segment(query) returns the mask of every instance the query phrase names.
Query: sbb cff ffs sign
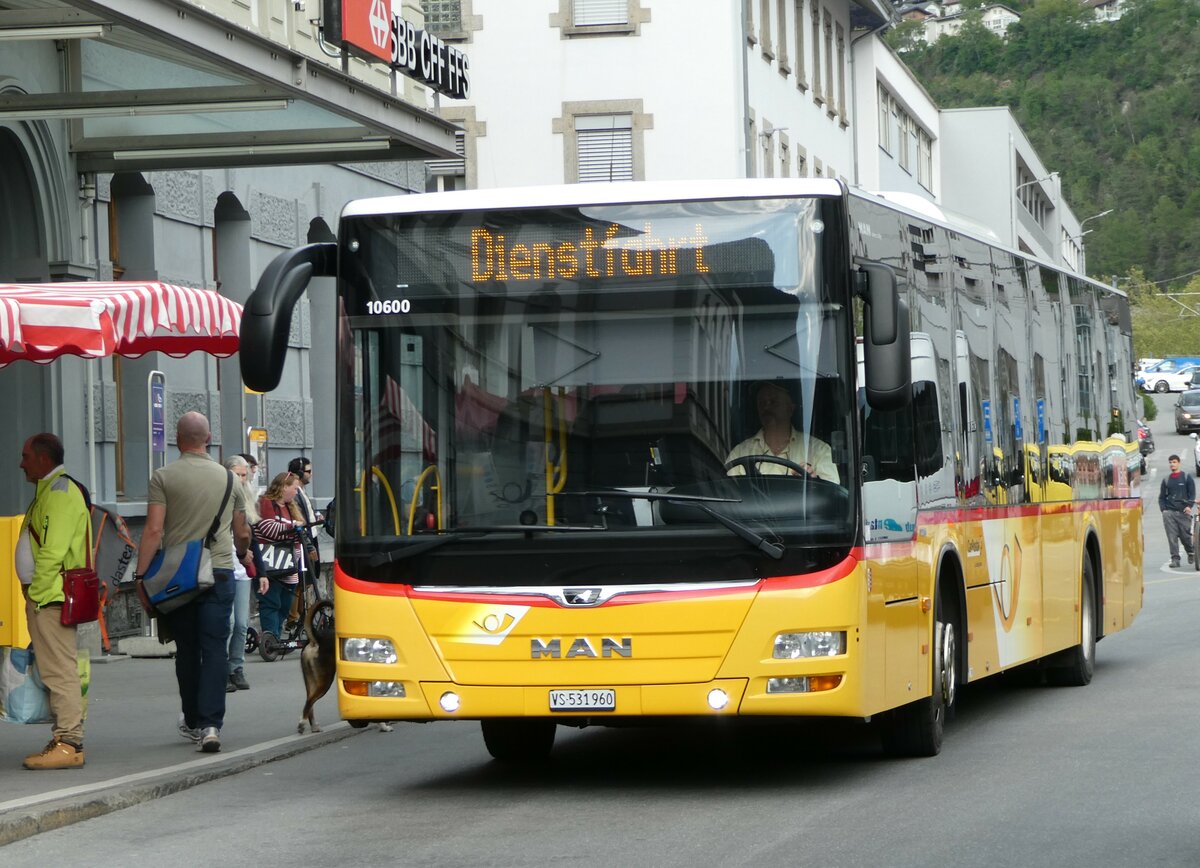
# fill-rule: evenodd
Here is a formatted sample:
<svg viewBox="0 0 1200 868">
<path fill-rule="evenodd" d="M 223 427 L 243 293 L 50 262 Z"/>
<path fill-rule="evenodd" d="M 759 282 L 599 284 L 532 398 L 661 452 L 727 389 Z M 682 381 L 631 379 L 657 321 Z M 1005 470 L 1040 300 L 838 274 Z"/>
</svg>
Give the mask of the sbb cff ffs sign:
<svg viewBox="0 0 1200 868">
<path fill-rule="evenodd" d="M 470 86 L 467 56 L 427 31 L 417 29 L 409 22 L 391 11 L 390 0 L 324 0 L 323 15 L 324 39 L 368 61 L 380 61 L 452 98 L 465 99 L 469 97 Z"/>
</svg>

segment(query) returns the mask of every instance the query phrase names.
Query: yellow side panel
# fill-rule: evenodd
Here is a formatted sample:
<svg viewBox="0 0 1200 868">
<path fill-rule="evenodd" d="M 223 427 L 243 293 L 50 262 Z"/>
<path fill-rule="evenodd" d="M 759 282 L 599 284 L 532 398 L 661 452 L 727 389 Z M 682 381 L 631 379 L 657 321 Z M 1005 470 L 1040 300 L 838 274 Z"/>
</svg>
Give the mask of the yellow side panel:
<svg viewBox="0 0 1200 868">
<path fill-rule="evenodd" d="M 25 647 L 30 643 L 25 614 L 25 601 L 15 569 L 15 548 L 24 516 L 0 517 L 0 646 Z"/>
</svg>

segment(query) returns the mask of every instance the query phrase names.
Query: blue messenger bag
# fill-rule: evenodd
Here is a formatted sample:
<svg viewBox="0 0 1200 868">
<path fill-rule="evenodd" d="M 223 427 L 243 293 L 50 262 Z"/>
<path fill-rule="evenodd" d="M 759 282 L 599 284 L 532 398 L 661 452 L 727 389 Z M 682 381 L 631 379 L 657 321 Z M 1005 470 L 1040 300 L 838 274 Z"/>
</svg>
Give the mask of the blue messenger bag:
<svg viewBox="0 0 1200 868">
<path fill-rule="evenodd" d="M 142 598 L 143 607 L 149 606 L 148 611 L 166 614 L 184 605 L 215 585 L 209 547 L 215 537 L 221 516 L 231 493 L 233 474 L 227 471 L 228 477 L 225 492 L 206 538 L 193 540 L 160 550 L 140 580 L 139 594 Z"/>
</svg>

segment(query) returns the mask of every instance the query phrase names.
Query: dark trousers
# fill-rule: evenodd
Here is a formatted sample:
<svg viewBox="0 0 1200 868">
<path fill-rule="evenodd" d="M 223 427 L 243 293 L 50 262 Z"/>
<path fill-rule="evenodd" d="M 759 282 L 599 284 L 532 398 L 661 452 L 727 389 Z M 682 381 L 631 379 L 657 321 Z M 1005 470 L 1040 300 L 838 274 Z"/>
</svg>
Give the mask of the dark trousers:
<svg viewBox="0 0 1200 868">
<path fill-rule="evenodd" d="M 1179 544 L 1181 544 L 1187 554 L 1192 555 L 1191 518 L 1182 511 L 1167 510 L 1162 513 L 1171 559 L 1175 561 L 1179 560 Z"/>
<path fill-rule="evenodd" d="M 222 727 L 225 709 L 230 621 L 235 591 L 232 569 L 213 569 L 216 585 L 195 599 L 164 616 L 176 644 L 175 666 L 185 724 L 190 728 Z"/>
</svg>

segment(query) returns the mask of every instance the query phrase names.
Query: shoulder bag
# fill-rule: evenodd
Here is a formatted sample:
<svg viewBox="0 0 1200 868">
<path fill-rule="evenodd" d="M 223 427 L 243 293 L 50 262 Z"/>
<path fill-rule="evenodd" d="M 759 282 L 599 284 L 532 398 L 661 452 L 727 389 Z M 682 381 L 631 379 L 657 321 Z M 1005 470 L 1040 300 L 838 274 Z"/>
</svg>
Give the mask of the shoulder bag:
<svg viewBox="0 0 1200 868">
<path fill-rule="evenodd" d="M 216 535 L 220 519 L 231 492 L 233 477 L 232 472 L 227 472 L 227 481 L 224 495 L 206 537 L 162 549 L 156 554 L 145 574 L 139 580 L 139 596 L 147 612 L 168 613 L 191 601 L 215 584 L 209 547 Z"/>
<path fill-rule="evenodd" d="M 259 540 L 258 545 L 263 568 L 261 574 L 273 579 L 279 579 L 296 573 L 297 569 L 295 561 L 295 544 L 290 540 L 282 542 L 272 542 L 265 540 Z M 281 518 L 278 505 L 271 501 L 272 509 L 275 513 L 275 518 Z"/>
<path fill-rule="evenodd" d="M 99 616 L 99 580 L 92 561 L 92 547 L 90 517 L 89 513 L 86 547 L 86 567 L 61 571 L 64 599 L 60 615 L 60 623 L 64 626 L 72 626 L 96 621 Z M 79 488 L 90 511 L 90 498 L 83 487 L 71 479 Z"/>
</svg>

